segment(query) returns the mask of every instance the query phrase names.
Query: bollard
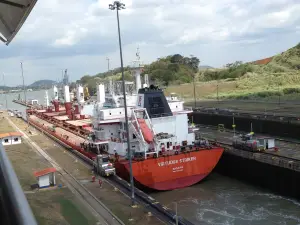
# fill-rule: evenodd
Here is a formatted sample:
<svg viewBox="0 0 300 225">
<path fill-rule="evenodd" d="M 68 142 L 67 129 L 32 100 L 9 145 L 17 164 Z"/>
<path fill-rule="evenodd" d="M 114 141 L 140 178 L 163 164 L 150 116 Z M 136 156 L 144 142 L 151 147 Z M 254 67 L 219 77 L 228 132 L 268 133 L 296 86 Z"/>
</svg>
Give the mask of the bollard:
<svg viewBox="0 0 300 225">
<path fill-rule="evenodd" d="M 99 185 L 101 189 L 102 187 L 102 181 L 103 180 L 99 179 Z"/>
<path fill-rule="evenodd" d="M 92 176 L 92 182 L 95 182 L 95 176 Z"/>
</svg>

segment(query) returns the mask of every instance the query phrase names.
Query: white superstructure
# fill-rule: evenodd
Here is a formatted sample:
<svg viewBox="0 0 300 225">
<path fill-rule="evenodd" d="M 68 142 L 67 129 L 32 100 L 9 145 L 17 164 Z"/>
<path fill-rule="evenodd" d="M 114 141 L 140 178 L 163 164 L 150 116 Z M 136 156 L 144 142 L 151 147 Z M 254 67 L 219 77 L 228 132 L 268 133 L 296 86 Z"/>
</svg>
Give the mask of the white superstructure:
<svg viewBox="0 0 300 225">
<path fill-rule="evenodd" d="M 137 101 L 136 106 L 132 107 L 128 107 L 129 129 L 131 148 L 136 156 L 140 156 L 141 158 L 156 157 L 166 152 L 176 155 L 182 146 L 186 146 L 193 145 L 195 138 L 194 130 L 189 124 L 187 114 L 191 112 L 183 109 L 183 102 L 178 101 L 168 102 L 167 101 L 161 90 L 141 89 Z M 91 142 L 96 145 L 106 145 L 99 149 L 105 149 L 110 154 L 117 154 L 121 156 L 126 156 L 127 152 L 127 139 L 125 125 L 125 112 L 124 108 L 115 108 L 109 109 L 95 108 L 93 118 L 94 140 Z"/>
</svg>

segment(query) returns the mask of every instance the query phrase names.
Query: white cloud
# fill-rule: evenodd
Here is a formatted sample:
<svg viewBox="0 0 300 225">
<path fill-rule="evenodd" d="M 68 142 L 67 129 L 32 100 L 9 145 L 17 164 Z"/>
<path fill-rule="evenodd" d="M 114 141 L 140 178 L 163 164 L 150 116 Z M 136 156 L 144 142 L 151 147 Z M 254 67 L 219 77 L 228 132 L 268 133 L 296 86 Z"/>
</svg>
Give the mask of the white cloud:
<svg viewBox="0 0 300 225">
<path fill-rule="evenodd" d="M 139 43 L 144 43 L 141 47 L 141 55 L 146 63 L 169 54 L 181 53 L 188 55 L 192 54 L 201 58 L 201 62 L 214 66 L 221 66 L 228 62 L 235 60 L 254 60 L 262 56 L 268 56 L 282 51 L 299 42 L 295 34 L 299 32 L 300 16 L 300 2 L 295 0 L 161 0 L 124 0 L 127 9 L 120 11 L 121 32 L 124 49 L 124 62 L 128 63 L 135 58 L 134 50 Z M 106 70 L 106 56 L 111 56 L 112 66 L 119 66 L 116 12 L 108 9 L 108 5 L 114 1 L 102 0 L 44 0 L 39 1 L 26 23 L 9 47 L 0 46 L 0 66 L 6 73 L 17 74 L 18 70 L 13 64 L 18 65 L 20 59 L 30 62 L 27 66 L 30 82 L 40 78 L 59 77 L 61 69 L 66 68 L 73 72 L 73 79 L 78 79 L 86 70 L 92 74 Z M 252 47 L 246 56 L 244 49 Z M 273 43 L 273 48 L 263 46 L 271 46 Z M 8 63 L 6 58 L 10 58 Z"/>
</svg>

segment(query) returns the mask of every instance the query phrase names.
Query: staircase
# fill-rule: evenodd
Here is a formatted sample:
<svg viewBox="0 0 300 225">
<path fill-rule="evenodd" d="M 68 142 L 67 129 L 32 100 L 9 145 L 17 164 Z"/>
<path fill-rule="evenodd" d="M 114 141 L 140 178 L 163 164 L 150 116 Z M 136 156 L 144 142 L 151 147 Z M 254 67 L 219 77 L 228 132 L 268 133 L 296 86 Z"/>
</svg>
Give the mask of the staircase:
<svg viewBox="0 0 300 225">
<path fill-rule="evenodd" d="M 149 155 L 156 153 L 158 156 L 158 150 L 156 136 L 155 132 L 152 125 L 151 120 L 145 108 L 141 108 L 137 109 L 132 109 L 131 120 L 130 126 L 129 127 L 131 131 L 136 137 L 141 146 L 144 148 L 145 155 L 145 159 L 146 159 L 148 154 Z M 150 130 L 153 136 L 153 138 L 154 152 L 148 152 L 148 144 L 145 140 L 139 123 L 138 121 L 138 117 L 140 119 L 144 119 Z"/>
</svg>

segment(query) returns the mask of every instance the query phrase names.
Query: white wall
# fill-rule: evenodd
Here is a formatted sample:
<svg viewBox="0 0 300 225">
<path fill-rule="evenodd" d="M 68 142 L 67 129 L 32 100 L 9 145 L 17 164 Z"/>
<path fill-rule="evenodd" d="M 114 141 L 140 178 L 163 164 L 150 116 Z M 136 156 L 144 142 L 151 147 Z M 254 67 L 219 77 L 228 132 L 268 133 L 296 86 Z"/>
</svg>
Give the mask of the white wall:
<svg viewBox="0 0 300 225">
<path fill-rule="evenodd" d="M 188 141 L 188 144 L 192 144 L 194 140 L 194 134 L 189 134 L 188 131 L 188 119 L 186 114 L 178 114 L 173 116 L 167 117 L 156 118 L 152 118 L 152 123 L 156 134 L 162 132 L 176 135 L 178 144 L 181 144 L 183 140 L 184 141 Z"/>
<path fill-rule="evenodd" d="M 49 175 L 51 174 L 47 174 L 47 175 L 42 176 L 38 178 L 38 183 L 40 188 L 49 186 L 50 184 L 49 179 Z"/>
<path fill-rule="evenodd" d="M 22 140 L 21 137 L 15 136 L 10 137 L 12 136 L 8 137 L 7 137 L 0 139 L 2 143 L 4 146 L 6 145 L 21 144 Z M 16 138 L 19 139 L 15 141 L 14 139 Z M 4 140 L 8 140 L 7 142 Z"/>
<path fill-rule="evenodd" d="M 183 104 L 184 103 L 179 101 L 175 101 L 173 102 L 168 102 L 169 105 L 172 112 L 183 111 L 184 109 Z"/>
<path fill-rule="evenodd" d="M 22 140 L 21 142 L 21 137 L 16 136 L 12 136 L 11 138 L 11 142 L 12 146 L 14 144 L 21 144 Z"/>
<path fill-rule="evenodd" d="M 11 137 L 4 137 L 6 138 L 2 138 L 1 141 L 4 147 L 6 145 L 11 145 Z M 7 142 L 4 140 L 9 140 Z"/>
</svg>

